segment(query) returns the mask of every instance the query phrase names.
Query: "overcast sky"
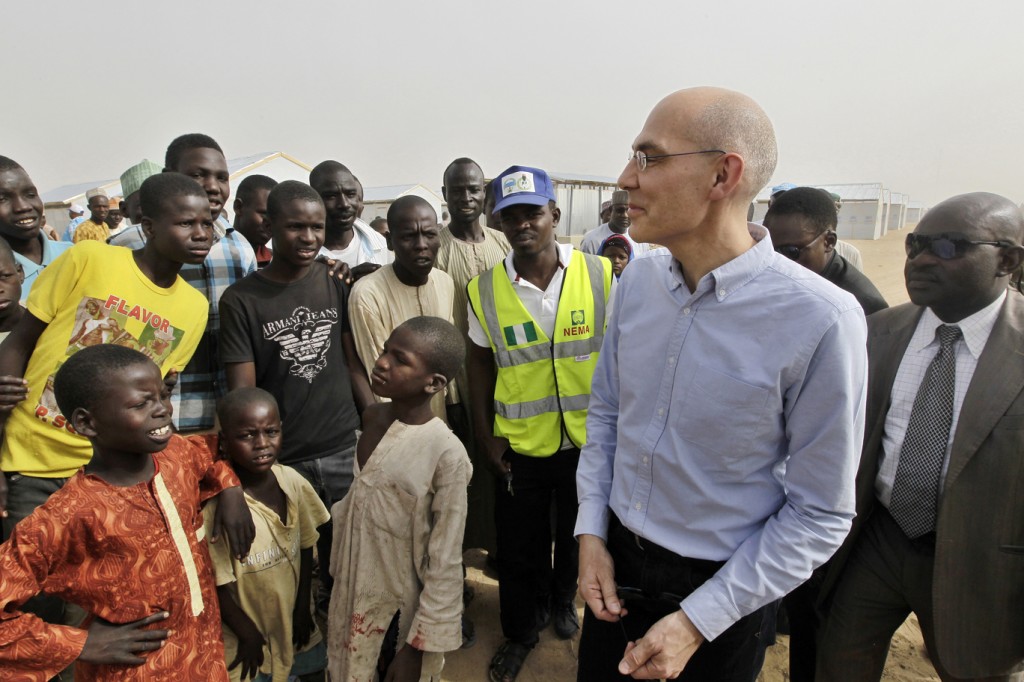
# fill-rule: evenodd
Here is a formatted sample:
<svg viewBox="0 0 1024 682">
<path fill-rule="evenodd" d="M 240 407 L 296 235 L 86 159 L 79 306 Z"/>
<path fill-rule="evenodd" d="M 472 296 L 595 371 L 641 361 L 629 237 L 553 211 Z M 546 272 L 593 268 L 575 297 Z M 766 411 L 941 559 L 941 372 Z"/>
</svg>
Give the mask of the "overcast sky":
<svg viewBox="0 0 1024 682">
<path fill-rule="evenodd" d="M 424 2 L 180 0 L 169 2 L 39 0 L 7 5 L 0 31 L 7 82 L 0 117 L 0 153 L 21 162 L 42 192 L 64 184 L 113 178 L 145 156 L 159 162 L 170 139 L 185 132 L 205 132 L 217 139 L 230 159 L 263 151 L 285 151 L 310 164 L 332 157 L 348 165 L 368 186 L 409 183 L 439 187 L 445 164 L 463 154 L 477 159 L 490 175 L 516 162 L 562 172 L 616 176 L 650 108 L 665 94 L 688 85 L 720 85 L 746 92 L 761 104 L 775 123 L 781 155 L 774 182 L 819 183 L 876 182 L 930 204 L 957 193 L 987 189 L 1023 201 L 1024 109 L 1024 1 L 988 1 L 696 2 L 692 0 L 607 2 L 438 0 Z"/>
</svg>

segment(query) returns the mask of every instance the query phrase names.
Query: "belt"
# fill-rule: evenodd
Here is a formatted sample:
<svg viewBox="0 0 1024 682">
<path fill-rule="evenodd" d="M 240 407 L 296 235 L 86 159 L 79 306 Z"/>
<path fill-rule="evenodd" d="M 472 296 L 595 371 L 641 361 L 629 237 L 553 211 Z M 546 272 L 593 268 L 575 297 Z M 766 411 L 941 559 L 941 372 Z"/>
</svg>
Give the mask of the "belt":
<svg viewBox="0 0 1024 682">
<path fill-rule="evenodd" d="M 609 540 L 615 533 L 625 539 L 627 543 L 646 555 L 709 572 L 712 574 L 718 571 L 726 562 L 722 561 L 706 560 L 682 556 L 647 539 L 633 532 L 622 524 L 615 514 L 611 512 L 609 524 Z"/>
</svg>

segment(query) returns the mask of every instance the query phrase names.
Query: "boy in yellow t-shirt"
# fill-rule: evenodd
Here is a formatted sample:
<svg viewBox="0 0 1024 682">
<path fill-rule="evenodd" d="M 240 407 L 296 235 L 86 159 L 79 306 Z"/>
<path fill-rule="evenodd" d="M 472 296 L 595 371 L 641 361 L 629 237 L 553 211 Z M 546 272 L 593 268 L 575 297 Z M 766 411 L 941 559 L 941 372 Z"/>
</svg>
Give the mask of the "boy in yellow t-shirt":
<svg viewBox="0 0 1024 682">
<path fill-rule="evenodd" d="M 212 243 L 212 223 L 207 195 L 199 184 L 184 175 L 168 173 L 150 177 L 140 189 L 143 214 L 142 227 L 150 237 L 143 249 L 133 251 L 96 242 L 84 242 L 68 250 L 38 276 L 27 302 L 27 311 L 0 348 L 0 382 L 8 386 L 0 403 L 18 401 L 7 418 L 0 461 L 0 516 L 6 533 L 63 485 L 64 481 L 90 460 L 92 449 L 88 440 L 75 432 L 53 397 L 53 376 L 65 360 L 80 349 L 97 344 L 118 344 L 138 350 L 158 363 L 163 375 L 184 365 L 191 356 L 206 324 L 208 305 L 202 295 L 177 276 L 182 263 L 202 262 Z M 12 390 L 17 377 L 25 377 L 21 392 Z"/>
<path fill-rule="evenodd" d="M 312 607 L 313 550 L 318 538 L 318 527 L 330 521 L 330 514 L 309 482 L 293 468 L 276 462 L 282 448 L 282 423 L 275 397 L 261 388 L 245 387 L 233 390 L 220 401 L 217 411 L 220 425 L 220 450 L 240 480 L 257 531 L 248 556 L 241 560 L 233 556 L 225 542 L 209 546 L 222 618 L 226 661 L 232 681 L 253 679 L 257 682 L 285 682 L 296 677 L 304 682 L 322 682 L 327 661 L 326 647 L 314 621 Z M 218 502 L 215 498 L 204 508 L 207 530 L 212 533 Z"/>
</svg>

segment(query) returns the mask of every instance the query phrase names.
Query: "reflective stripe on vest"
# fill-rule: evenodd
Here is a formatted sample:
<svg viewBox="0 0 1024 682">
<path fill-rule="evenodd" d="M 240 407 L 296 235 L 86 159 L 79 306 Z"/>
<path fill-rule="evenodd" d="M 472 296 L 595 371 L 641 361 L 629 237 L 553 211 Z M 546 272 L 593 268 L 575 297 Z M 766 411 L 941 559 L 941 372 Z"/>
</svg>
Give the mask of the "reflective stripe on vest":
<svg viewBox="0 0 1024 682">
<path fill-rule="evenodd" d="M 565 272 L 554 327 L 550 340 L 523 305 L 501 265 L 473 280 L 467 288 L 474 313 L 487 332 L 498 370 L 494 394 L 495 434 L 507 437 L 515 450 L 523 454 L 541 456 L 553 454 L 561 447 L 563 430 L 577 446 L 585 443 L 585 420 L 590 394 L 590 383 L 605 332 L 605 317 L 612 276 L 609 260 L 574 251 Z"/>
</svg>

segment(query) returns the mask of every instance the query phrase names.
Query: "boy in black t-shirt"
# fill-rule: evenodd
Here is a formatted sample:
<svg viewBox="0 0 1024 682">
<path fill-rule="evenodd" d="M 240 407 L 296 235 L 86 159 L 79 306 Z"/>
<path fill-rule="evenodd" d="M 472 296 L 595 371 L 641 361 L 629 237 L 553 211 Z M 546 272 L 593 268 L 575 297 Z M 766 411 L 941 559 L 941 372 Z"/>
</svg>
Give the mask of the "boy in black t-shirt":
<svg viewBox="0 0 1024 682">
<path fill-rule="evenodd" d="M 221 298 L 220 353 L 225 366 L 229 391 L 243 386 L 257 386 L 273 394 L 279 404 L 285 437 L 279 461 L 294 468 L 310 482 L 327 508 L 343 498 L 352 480 L 352 463 L 360 412 L 373 401 L 366 375 L 356 354 L 348 319 L 348 288 L 327 273 L 327 267 L 315 260 L 324 239 L 325 210 L 319 195 L 306 184 L 288 180 L 276 186 L 268 196 L 267 209 L 273 243 L 273 259 L 269 265 L 231 286 Z M 329 559 L 332 532 L 326 527 L 320 529 L 319 554 L 321 566 Z M 321 570 L 322 597 L 330 594 L 330 578 Z"/>
</svg>

